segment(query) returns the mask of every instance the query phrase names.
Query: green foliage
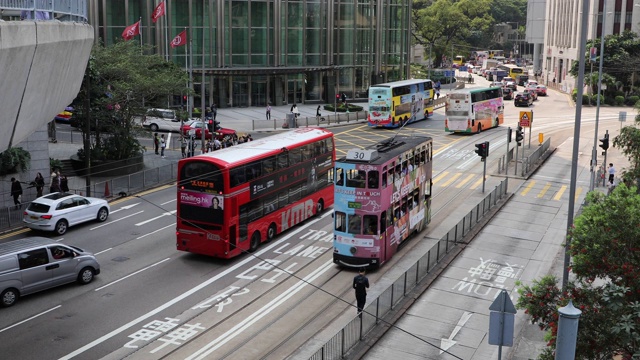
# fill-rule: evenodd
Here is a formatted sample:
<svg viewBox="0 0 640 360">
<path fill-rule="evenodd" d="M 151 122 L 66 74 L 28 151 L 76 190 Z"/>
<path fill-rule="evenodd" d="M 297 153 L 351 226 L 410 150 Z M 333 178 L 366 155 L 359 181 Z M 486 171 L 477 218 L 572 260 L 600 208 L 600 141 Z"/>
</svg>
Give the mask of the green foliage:
<svg viewBox="0 0 640 360">
<path fill-rule="evenodd" d="M 94 46 L 85 75 L 85 81 L 74 103 L 76 110 L 74 114 L 80 122 L 91 120 L 91 158 L 97 160 L 119 160 L 126 159 L 139 155 L 143 148 L 138 142 L 135 136 L 137 131 L 136 118 L 152 107 L 163 107 L 168 96 L 175 94 L 188 94 L 189 90 L 185 86 L 188 76 L 185 71 L 174 63 L 165 61 L 161 56 L 152 55 L 152 47 L 141 47 L 136 41 L 122 41 L 109 46 L 98 44 Z M 84 148 L 78 155 L 85 156 Z M 85 126 L 79 128 L 84 132 Z M 82 134 L 86 138 L 89 134 Z"/>
<path fill-rule="evenodd" d="M 634 96 L 630 96 L 625 100 L 625 104 L 628 105 L 634 106 L 638 101 L 639 99 L 640 101 L 640 96 L 632 95 Z"/>
<path fill-rule="evenodd" d="M 50 171 L 52 171 L 56 169 L 60 169 L 62 166 L 62 162 L 58 159 L 49 158 L 50 166 Z"/>
<path fill-rule="evenodd" d="M 19 147 L 10 148 L 1 153 L 0 154 L 0 175 L 4 175 L 9 174 L 16 173 L 20 170 L 23 171 L 28 169 L 30 162 L 31 158 L 30 153 Z"/>
<path fill-rule="evenodd" d="M 640 277 L 638 270 L 640 263 L 638 240 L 640 235 L 640 198 L 635 187 L 630 188 L 620 183 L 608 197 L 600 192 L 592 192 L 587 195 L 587 205 L 576 219 L 571 234 L 571 244 L 569 251 L 572 258 L 571 270 L 576 280 L 568 282 L 567 288 L 563 293 L 558 286 L 558 280 L 550 276 L 535 281 L 530 285 L 518 285 L 519 297 L 516 306 L 531 316 L 531 321 L 548 332 L 549 344 L 541 359 L 554 359 L 548 356 L 555 347 L 555 338 L 557 334 L 558 308 L 564 306 L 571 300 L 582 312 L 578 334 L 579 339 L 576 350 L 576 359 L 611 359 L 616 352 L 631 356 L 640 356 L 639 342 L 640 336 Z"/>
<path fill-rule="evenodd" d="M 615 105 L 619 106 L 624 104 L 624 100 L 625 100 L 624 96 L 615 96 L 614 100 L 615 104 Z"/>
</svg>

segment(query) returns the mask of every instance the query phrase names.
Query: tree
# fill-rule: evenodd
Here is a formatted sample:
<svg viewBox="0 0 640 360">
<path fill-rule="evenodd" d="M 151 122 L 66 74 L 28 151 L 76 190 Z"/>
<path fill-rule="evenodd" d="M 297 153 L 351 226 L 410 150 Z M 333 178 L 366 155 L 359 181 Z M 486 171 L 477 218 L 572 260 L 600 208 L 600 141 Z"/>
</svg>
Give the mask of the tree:
<svg viewBox="0 0 640 360">
<path fill-rule="evenodd" d="M 185 71 L 174 63 L 165 61 L 161 56 L 153 55 L 150 47 L 142 47 L 134 41 L 122 41 L 109 46 L 98 44 L 94 46 L 85 75 L 85 80 L 74 103 L 77 110 L 74 114 L 81 122 L 91 120 L 90 130 L 93 134 L 90 155 L 91 160 L 122 160 L 137 156 L 144 150 L 135 136 L 138 128 L 135 123 L 136 117 L 143 115 L 148 107 L 163 107 L 170 95 L 190 92 L 186 87 L 188 76 Z M 78 153 L 82 159 L 86 154 L 82 148 Z"/>
<path fill-rule="evenodd" d="M 626 126 L 621 129 L 620 134 L 613 139 L 613 146 L 619 149 L 623 155 L 627 156 L 631 166 L 622 173 L 622 178 L 625 183 L 630 184 L 636 183 L 640 177 L 640 129 L 633 126 Z M 640 115 L 636 115 L 635 120 L 636 126 L 640 124 Z M 640 102 L 635 105 L 636 109 L 640 110 Z"/>
<path fill-rule="evenodd" d="M 559 289 L 557 279 L 551 276 L 544 277 L 530 285 L 520 286 L 517 306 L 531 316 L 531 321 L 549 332 L 547 348 L 539 359 L 552 359 L 558 327 L 557 309 L 567 304 L 570 299 L 582 310 L 578 332 L 576 359 L 612 359 L 615 354 L 621 354 L 627 358 L 640 356 L 640 271 L 640 197 L 635 188 L 620 184 L 608 197 L 600 192 L 592 192 L 587 195 L 588 204 L 576 219 L 571 234 L 571 245 L 569 251 L 572 258 L 571 270 L 576 279 L 569 282 L 564 292 Z"/>
</svg>

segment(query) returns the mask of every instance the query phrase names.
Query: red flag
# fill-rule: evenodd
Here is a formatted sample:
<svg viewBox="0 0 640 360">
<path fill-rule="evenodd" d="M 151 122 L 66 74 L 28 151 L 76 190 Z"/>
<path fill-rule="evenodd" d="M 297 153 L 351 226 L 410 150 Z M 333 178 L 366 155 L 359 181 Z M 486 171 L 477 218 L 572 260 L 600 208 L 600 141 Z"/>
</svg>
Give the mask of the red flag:
<svg viewBox="0 0 640 360">
<path fill-rule="evenodd" d="M 186 39 L 187 35 L 186 33 L 186 29 L 185 29 L 174 38 L 171 42 L 171 47 L 173 48 L 181 46 L 186 44 Z"/>
<path fill-rule="evenodd" d="M 139 24 L 140 26 L 140 21 L 139 21 L 135 23 L 125 28 L 125 29 L 122 34 L 122 36 L 125 40 L 126 41 L 130 40 L 134 37 L 140 34 L 140 29 Z"/>
<path fill-rule="evenodd" d="M 165 9 L 166 11 L 165 5 L 165 1 L 163 1 L 157 5 L 153 12 L 151 17 L 154 24 L 161 16 L 165 15 Z"/>
</svg>

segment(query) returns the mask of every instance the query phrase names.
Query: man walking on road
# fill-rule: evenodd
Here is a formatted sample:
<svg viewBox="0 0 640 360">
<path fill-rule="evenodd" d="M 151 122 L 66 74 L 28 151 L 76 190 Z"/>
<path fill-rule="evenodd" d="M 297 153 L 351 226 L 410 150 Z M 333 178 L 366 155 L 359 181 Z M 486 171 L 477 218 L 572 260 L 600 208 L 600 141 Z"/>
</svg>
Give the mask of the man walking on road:
<svg viewBox="0 0 640 360">
<path fill-rule="evenodd" d="M 357 302 L 357 308 L 358 314 L 360 317 L 362 312 L 366 302 L 366 289 L 369 288 L 369 283 L 368 279 L 365 275 L 365 271 L 363 267 L 359 271 L 359 275 L 355 276 L 353 282 L 353 288 L 355 289 L 355 293 Z"/>
<path fill-rule="evenodd" d="M 608 171 L 609 175 L 609 183 L 613 184 L 614 182 L 614 178 L 616 170 L 615 169 L 612 162 L 611 164 L 610 162 Z"/>
</svg>

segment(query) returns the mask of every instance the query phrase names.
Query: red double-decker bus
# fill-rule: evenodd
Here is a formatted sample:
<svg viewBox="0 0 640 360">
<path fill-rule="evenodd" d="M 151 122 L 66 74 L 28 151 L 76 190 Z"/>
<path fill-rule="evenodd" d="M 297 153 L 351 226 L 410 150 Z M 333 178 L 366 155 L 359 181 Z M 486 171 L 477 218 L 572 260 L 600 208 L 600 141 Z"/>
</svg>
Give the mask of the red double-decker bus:
<svg viewBox="0 0 640 360">
<path fill-rule="evenodd" d="M 177 222 L 177 250 L 224 258 L 231 258 L 245 251 L 255 251 L 261 243 L 273 239 L 276 235 L 317 214 L 327 207 L 332 206 L 334 201 L 333 171 L 335 155 L 333 133 L 320 128 L 300 128 L 205 154 L 180 160 L 178 167 Z"/>
</svg>

